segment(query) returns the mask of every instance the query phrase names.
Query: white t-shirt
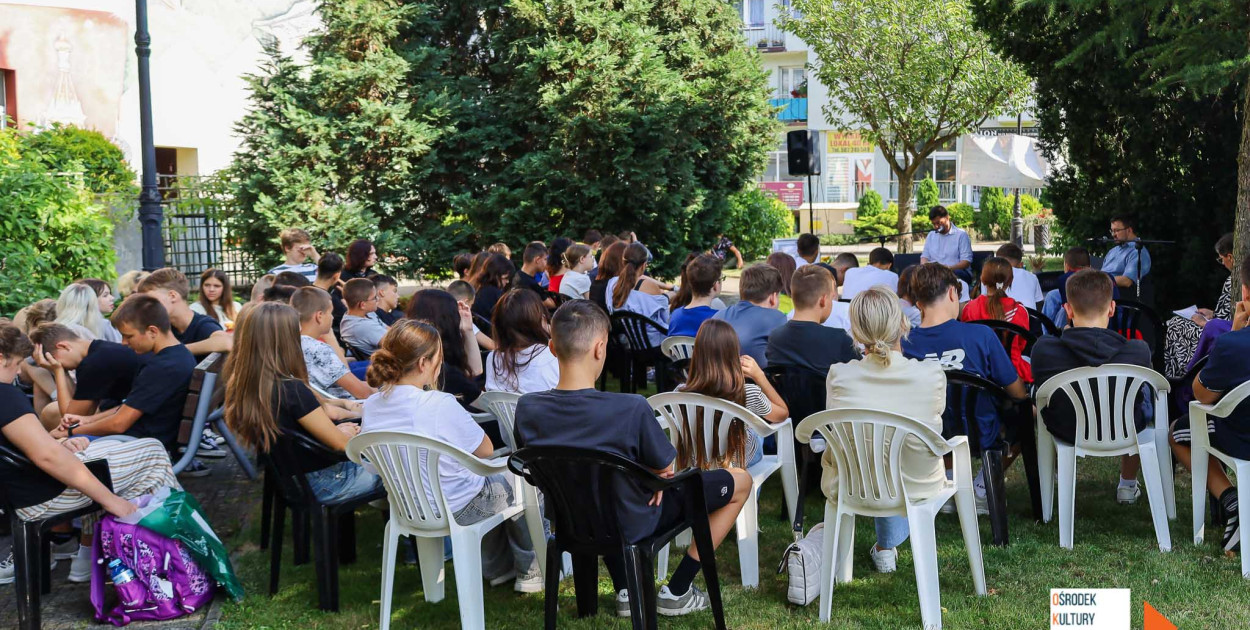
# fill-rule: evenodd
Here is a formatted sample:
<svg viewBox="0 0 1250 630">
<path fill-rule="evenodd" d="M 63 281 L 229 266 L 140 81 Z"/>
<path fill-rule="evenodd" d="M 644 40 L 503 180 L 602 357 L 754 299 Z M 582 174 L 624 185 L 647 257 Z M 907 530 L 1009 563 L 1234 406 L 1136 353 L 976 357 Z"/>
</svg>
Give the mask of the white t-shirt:
<svg viewBox="0 0 1250 630">
<path fill-rule="evenodd" d="M 392 431 L 410 433 L 443 441 L 471 454 L 482 442 L 484 431 L 468 414 L 452 395 L 441 391 L 424 391 L 410 385 L 396 385 L 388 392 L 377 392 L 364 401 L 361 432 Z M 441 487 L 453 514 L 464 508 L 482 489 L 485 478 L 470 471 L 449 457 L 440 457 L 438 471 Z M 423 469 L 420 476 L 428 488 L 430 479 Z M 427 456 L 424 452 L 420 455 L 421 466 L 425 467 Z M 435 498 L 427 490 L 427 496 L 432 504 Z"/>
<path fill-rule="evenodd" d="M 560 284 L 560 293 L 576 299 L 584 299 L 590 288 L 592 282 L 587 273 L 573 271 L 569 270 L 564 274 L 564 278 Z"/>
<path fill-rule="evenodd" d="M 498 352 L 493 351 L 488 355 L 485 368 L 486 376 L 486 391 L 502 391 L 523 394 L 552 390 L 558 383 L 560 374 L 558 361 L 546 345 L 536 344 L 518 353 L 518 362 L 522 364 L 517 370 L 514 382 L 502 375 L 497 367 Z"/>
<path fill-rule="evenodd" d="M 858 293 L 875 286 L 884 286 L 897 294 L 898 275 L 892 271 L 869 265 L 864 267 L 848 268 L 845 273 L 844 283 L 840 295 L 841 299 L 853 299 Z"/>
<path fill-rule="evenodd" d="M 1040 286 L 1040 282 L 1034 274 L 1024 269 L 1012 267 L 1013 276 L 1012 285 L 1006 290 L 1006 295 L 1030 308 L 1036 308 L 1045 298 Z M 986 286 L 982 283 L 982 294 L 988 293 Z"/>
<path fill-rule="evenodd" d="M 213 307 L 217 315 L 216 319 L 224 326 L 225 322 L 234 320 L 225 315 L 224 309 L 219 305 L 215 304 Z M 206 316 L 210 316 L 202 304 L 197 300 L 189 305 L 192 311 Z M 234 301 L 234 310 L 237 315 L 241 311 L 242 306 L 238 301 Z"/>
<path fill-rule="evenodd" d="M 851 325 L 849 318 L 849 312 L 850 304 L 843 302 L 834 302 L 832 305 L 832 310 L 830 315 L 822 325 L 829 327 L 843 329 L 850 335 Z"/>
<path fill-rule="evenodd" d="M 791 256 L 795 260 L 796 270 L 811 263 L 796 254 Z"/>
</svg>

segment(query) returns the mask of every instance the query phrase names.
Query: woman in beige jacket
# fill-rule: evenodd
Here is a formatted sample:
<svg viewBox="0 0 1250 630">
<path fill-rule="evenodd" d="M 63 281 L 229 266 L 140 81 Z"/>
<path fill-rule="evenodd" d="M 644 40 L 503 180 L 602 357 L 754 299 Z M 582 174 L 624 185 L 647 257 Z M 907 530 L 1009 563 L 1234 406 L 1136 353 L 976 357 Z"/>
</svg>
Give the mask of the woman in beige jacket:
<svg viewBox="0 0 1250 630">
<path fill-rule="evenodd" d="M 855 342 L 864 348 L 864 358 L 846 363 L 831 365 L 827 381 L 827 409 L 864 408 L 885 411 L 923 422 L 939 433 L 942 429 L 942 414 L 946 405 L 946 378 L 938 363 L 908 359 L 901 354 L 901 340 L 911 327 L 900 306 L 898 296 L 884 287 L 875 287 L 857 294 L 850 306 L 851 335 Z M 901 459 L 901 472 L 908 496 L 914 500 L 936 493 L 946 481 L 942 460 L 936 457 L 914 436 L 904 444 Z M 877 539 L 869 554 L 879 572 L 895 571 L 897 559 L 896 547 L 906 540 L 909 532 L 906 517 L 885 517 L 875 519 Z M 822 489 L 827 496 L 837 497 L 838 487 L 836 463 L 827 449 L 822 459 Z"/>
</svg>

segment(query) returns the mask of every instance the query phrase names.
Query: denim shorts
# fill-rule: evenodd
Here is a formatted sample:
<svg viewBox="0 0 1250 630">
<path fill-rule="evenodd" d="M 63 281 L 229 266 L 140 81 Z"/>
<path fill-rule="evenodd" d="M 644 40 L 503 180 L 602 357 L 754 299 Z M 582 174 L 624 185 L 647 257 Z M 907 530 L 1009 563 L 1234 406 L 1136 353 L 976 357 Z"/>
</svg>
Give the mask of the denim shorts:
<svg viewBox="0 0 1250 630">
<path fill-rule="evenodd" d="M 366 471 L 359 465 L 353 462 L 341 462 L 333 466 L 305 474 L 314 494 L 322 503 L 336 503 L 374 492 L 383 488 L 380 477 Z"/>
</svg>

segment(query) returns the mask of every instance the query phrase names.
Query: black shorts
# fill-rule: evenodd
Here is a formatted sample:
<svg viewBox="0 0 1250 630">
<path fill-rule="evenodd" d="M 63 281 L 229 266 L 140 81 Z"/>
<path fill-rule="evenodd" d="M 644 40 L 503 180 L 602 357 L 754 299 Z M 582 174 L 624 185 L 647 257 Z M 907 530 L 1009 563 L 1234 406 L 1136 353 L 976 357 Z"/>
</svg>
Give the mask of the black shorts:
<svg viewBox="0 0 1250 630">
<path fill-rule="evenodd" d="M 734 498 L 735 484 L 732 474 L 726 470 L 705 471 L 701 474 L 707 511 L 710 514 L 726 506 Z M 684 498 L 679 490 L 665 492 L 661 504 L 661 515 L 654 531 L 661 531 L 684 519 Z"/>
<path fill-rule="evenodd" d="M 1226 420 L 1218 418 L 1208 418 L 1207 425 L 1210 446 L 1237 459 L 1250 459 L 1250 447 L 1247 443 L 1245 434 L 1240 432 L 1229 426 Z M 1173 440 L 1178 444 L 1188 446 L 1190 442 L 1190 419 L 1188 414 L 1179 417 L 1172 425 L 1171 432 Z"/>
</svg>

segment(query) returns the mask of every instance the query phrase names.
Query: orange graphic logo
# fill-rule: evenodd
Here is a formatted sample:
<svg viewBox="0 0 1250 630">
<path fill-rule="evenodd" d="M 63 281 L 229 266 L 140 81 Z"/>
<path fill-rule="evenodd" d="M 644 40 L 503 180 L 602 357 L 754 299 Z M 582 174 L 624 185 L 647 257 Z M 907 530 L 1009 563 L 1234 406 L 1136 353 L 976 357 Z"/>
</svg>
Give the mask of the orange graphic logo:
<svg viewBox="0 0 1250 630">
<path fill-rule="evenodd" d="M 1147 602 L 1144 602 L 1144 630 L 1178 630 L 1177 626 L 1172 623 Z"/>
</svg>

